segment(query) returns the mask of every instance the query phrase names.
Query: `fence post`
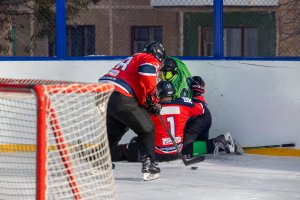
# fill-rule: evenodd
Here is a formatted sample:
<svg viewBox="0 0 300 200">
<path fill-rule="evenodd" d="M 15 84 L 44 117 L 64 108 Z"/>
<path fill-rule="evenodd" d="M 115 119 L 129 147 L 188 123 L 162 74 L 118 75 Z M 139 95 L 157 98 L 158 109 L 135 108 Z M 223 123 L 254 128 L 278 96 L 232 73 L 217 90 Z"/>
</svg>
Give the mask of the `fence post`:
<svg viewBox="0 0 300 200">
<path fill-rule="evenodd" d="M 58 59 L 64 59 L 66 56 L 66 0 L 56 0 L 56 55 Z"/>
<path fill-rule="evenodd" d="M 214 40 L 214 57 L 219 59 L 224 57 L 224 44 L 223 35 L 224 37 L 223 30 L 223 0 L 214 0 Z"/>
</svg>

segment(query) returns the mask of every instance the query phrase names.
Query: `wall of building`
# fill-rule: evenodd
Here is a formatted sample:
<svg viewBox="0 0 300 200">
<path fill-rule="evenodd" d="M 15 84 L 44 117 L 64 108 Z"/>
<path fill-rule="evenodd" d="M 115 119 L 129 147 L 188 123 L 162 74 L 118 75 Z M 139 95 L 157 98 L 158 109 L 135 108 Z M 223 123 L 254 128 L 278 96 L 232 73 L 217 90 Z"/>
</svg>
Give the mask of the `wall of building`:
<svg viewBox="0 0 300 200">
<path fill-rule="evenodd" d="M 295 142 L 298 148 L 300 148 L 300 95 L 299 88 L 300 82 L 299 75 L 300 73 L 299 62 L 293 61 L 206 61 L 186 60 L 185 62 L 193 75 L 199 75 L 206 81 L 206 98 L 213 117 L 213 124 L 210 133 L 212 137 L 229 131 L 235 137 L 245 146 L 266 145 L 288 143 Z M 110 68 L 116 64 L 119 60 L 109 60 L 105 61 L 2 61 L 0 67 L 0 78 L 43 79 L 77 81 L 86 82 L 97 82 L 99 77 L 105 74 Z M 128 133 L 123 140 L 129 140 L 133 133 Z"/>
</svg>

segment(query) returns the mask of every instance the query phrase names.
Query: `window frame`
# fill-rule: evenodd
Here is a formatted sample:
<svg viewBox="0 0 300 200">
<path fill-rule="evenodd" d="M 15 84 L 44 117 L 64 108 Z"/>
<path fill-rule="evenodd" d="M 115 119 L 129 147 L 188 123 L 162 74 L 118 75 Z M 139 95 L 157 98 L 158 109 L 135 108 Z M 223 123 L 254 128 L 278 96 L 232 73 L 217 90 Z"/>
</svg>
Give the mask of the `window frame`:
<svg viewBox="0 0 300 200">
<path fill-rule="evenodd" d="M 215 27 L 211 26 L 200 26 L 198 29 L 199 46 L 198 55 L 199 56 L 210 56 L 210 55 L 205 55 L 206 51 L 207 51 L 205 48 L 205 43 L 210 43 L 214 44 L 214 39 L 211 41 L 204 41 L 205 34 L 204 33 L 204 29 L 207 28 L 211 28 L 213 31 Z M 240 53 L 241 55 L 237 57 L 245 57 L 245 29 L 254 29 L 258 30 L 258 27 L 254 26 L 224 26 L 224 30 L 227 29 L 240 29 L 241 31 L 240 43 L 241 45 L 240 47 L 241 51 Z M 226 52 L 226 48 L 225 33 L 224 36 L 224 53 Z M 232 57 L 230 56 L 225 56 L 224 54 L 224 57 Z M 258 50 L 257 49 L 257 54 L 258 54 Z M 258 55 L 256 57 L 260 57 Z"/>
<path fill-rule="evenodd" d="M 149 42 L 154 40 L 154 34 L 153 30 L 156 29 L 161 29 L 161 41 L 156 41 L 162 43 L 163 39 L 163 26 L 131 26 L 131 51 L 130 49 L 131 55 L 139 51 L 135 48 L 136 46 L 136 42 L 144 42 L 145 44 Z M 148 37 L 144 40 L 140 40 L 136 39 L 136 29 L 147 29 L 148 33 Z"/>
</svg>

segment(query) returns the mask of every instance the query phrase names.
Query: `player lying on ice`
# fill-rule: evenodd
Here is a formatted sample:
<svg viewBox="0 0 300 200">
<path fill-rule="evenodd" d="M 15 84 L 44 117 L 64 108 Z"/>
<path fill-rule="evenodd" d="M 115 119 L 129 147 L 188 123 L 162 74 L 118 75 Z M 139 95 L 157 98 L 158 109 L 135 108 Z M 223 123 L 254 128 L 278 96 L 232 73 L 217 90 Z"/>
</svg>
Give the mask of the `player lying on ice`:
<svg viewBox="0 0 300 200">
<path fill-rule="evenodd" d="M 160 103 L 162 107 L 161 113 L 160 113 L 164 121 L 175 138 L 176 142 L 181 148 L 183 154 L 189 157 L 191 157 L 202 154 L 211 153 L 217 154 L 219 151 L 223 151 L 227 153 L 243 154 L 243 150 L 236 140 L 231 137 L 230 133 L 209 139 L 209 130 L 211 126 L 211 115 L 207 106 L 203 95 L 205 83 L 200 76 L 195 76 L 190 86 L 193 93 L 193 98 L 184 97 L 173 99 L 175 92 L 172 82 L 168 81 L 160 81 L 157 87 L 160 99 Z M 169 161 L 178 159 L 178 154 L 158 116 L 151 116 L 152 119 L 155 126 L 155 147 L 156 161 Z M 138 149 L 139 139 L 135 137 L 127 144 L 123 144 L 119 145 L 115 152 L 113 157 L 115 161 L 125 160 L 133 162 L 139 161 L 140 156 Z"/>
</svg>

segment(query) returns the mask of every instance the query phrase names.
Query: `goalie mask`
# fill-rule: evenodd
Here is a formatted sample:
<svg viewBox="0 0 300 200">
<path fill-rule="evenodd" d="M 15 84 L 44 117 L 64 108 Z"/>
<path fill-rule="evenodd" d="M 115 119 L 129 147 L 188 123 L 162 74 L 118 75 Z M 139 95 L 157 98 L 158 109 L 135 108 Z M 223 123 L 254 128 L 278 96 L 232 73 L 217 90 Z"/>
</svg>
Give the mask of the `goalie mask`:
<svg viewBox="0 0 300 200">
<path fill-rule="evenodd" d="M 160 70 L 162 73 L 162 80 L 171 81 L 175 76 L 178 72 L 178 69 L 176 61 L 171 58 L 166 58 L 164 65 Z"/>
<path fill-rule="evenodd" d="M 160 98 L 167 97 L 173 97 L 175 93 L 175 89 L 171 81 L 160 81 L 157 86 L 158 94 Z"/>
<path fill-rule="evenodd" d="M 150 53 L 155 57 L 161 62 L 165 62 L 164 61 L 166 57 L 166 54 L 164 48 L 160 43 L 154 41 L 152 42 L 147 43 L 143 50 L 142 51 L 142 52 L 149 53 Z"/>
</svg>

